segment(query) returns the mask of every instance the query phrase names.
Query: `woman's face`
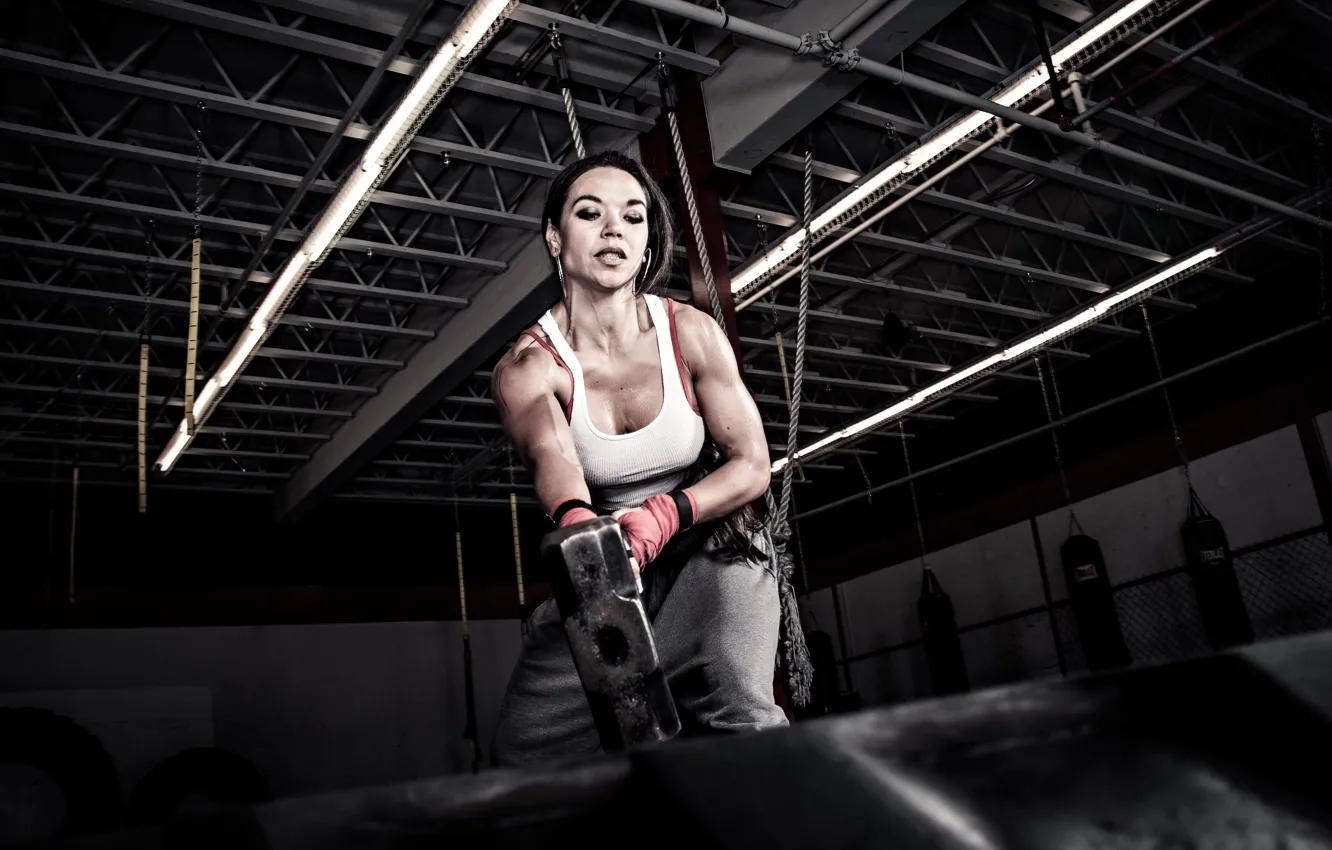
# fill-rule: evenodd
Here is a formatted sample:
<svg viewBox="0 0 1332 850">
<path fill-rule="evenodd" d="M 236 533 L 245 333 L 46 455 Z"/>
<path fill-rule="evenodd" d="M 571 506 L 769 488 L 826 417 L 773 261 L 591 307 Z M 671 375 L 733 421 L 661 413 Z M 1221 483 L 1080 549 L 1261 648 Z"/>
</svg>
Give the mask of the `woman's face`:
<svg viewBox="0 0 1332 850">
<path fill-rule="evenodd" d="M 583 174 L 572 184 L 562 211 L 558 229 L 548 226 L 546 236 L 552 255 L 560 258 L 565 276 L 597 289 L 611 291 L 632 284 L 641 269 L 649 237 L 645 192 L 633 176 L 619 168 L 597 167 Z"/>
</svg>

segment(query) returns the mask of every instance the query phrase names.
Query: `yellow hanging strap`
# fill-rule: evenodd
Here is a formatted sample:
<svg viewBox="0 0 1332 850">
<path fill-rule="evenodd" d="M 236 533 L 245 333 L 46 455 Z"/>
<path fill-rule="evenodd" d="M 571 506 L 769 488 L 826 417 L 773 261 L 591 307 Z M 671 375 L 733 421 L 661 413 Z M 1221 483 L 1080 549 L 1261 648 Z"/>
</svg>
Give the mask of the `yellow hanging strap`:
<svg viewBox="0 0 1332 850">
<path fill-rule="evenodd" d="M 189 308 L 185 377 L 185 417 L 188 431 L 192 433 L 194 429 L 194 408 L 199 318 L 201 239 L 196 236 L 193 240 Z"/>
<path fill-rule="evenodd" d="M 469 634 L 464 573 L 462 536 L 460 531 L 455 532 L 457 565 L 462 626 L 464 637 Z"/>
<path fill-rule="evenodd" d="M 146 453 L 147 425 L 147 402 L 149 367 L 149 346 L 145 341 L 140 347 L 138 386 L 137 429 L 138 489 L 138 512 L 142 514 L 147 512 L 147 474 Z"/>
<path fill-rule="evenodd" d="M 70 541 L 69 546 L 69 570 L 68 599 L 71 604 L 75 601 L 74 586 L 77 527 L 77 518 L 79 479 L 79 469 L 76 464 L 73 468 L 71 500 Z"/>
<path fill-rule="evenodd" d="M 788 408 L 788 416 L 791 416 L 792 406 L 791 388 L 782 337 L 780 331 L 775 331 L 775 338 L 784 388 L 786 401 Z M 801 465 L 796 462 L 795 471 L 801 482 L 806 481 Z"/>
<path fill-rule="evenodd" d="M 512 531 L 518 595 L 520 609 L 525 609 L 525 594 L 523 574 L 516 494 L 511 491 L 510 498 Z"/>
</svg>

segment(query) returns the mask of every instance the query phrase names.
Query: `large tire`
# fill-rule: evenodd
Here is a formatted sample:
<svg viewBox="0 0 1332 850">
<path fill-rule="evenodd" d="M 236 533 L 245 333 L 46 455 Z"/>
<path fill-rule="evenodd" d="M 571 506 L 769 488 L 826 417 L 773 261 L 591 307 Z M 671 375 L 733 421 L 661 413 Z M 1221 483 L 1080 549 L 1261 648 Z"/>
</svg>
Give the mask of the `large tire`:
<svg viewBox="0 0 1332 850">
<path fill-rule="evenodd" d="M 115 764 L 98 739 L 87 730 L 68 718 L 50 711 L 25 707 L 0 707 L 0 766 L 30 766 L 43 774 L 58 787 L 64 798 L 64 813 L 55 829 L 60 834 L 36 836 L 25 834 L 33 823 L 42 819 L 42 812 L 11 813 L 0 824 L 0 845 L 19 840 L 54 839 L 114 828 L 118 825 L 121 797 L 119 778 Z"/>
<path fill-rule="evenodd" d="M 129 799 L 127 810 L 128 820 L 134 825 L 160 824 L 197 807 L 250 805 L 272 801 L 273 795 L 267 780 L 249 760 L 228 750 L 212 747 L 187 749 L 164 759 L 151 769 L 136 785 Z"/>
</svg>

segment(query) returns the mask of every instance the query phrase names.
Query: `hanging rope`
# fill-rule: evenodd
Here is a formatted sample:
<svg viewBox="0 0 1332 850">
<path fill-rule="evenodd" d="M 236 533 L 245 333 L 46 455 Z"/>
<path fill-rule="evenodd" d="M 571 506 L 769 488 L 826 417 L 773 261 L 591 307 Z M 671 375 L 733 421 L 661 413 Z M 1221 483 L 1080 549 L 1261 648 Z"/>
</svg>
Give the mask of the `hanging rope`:
<svg viewBox="0 0 1332 850">
<path fill-rule="evenodd" d="M 196 165 L 192 252 L 184 394 L 185 418 L 188 433 L 194 431 L 194 404 L 196 388 L 196 372 L 199 322 L 201 247 L 201 229 L 200 216 L 202 200 L 202 184 L 204 155 L 203 134 L 207 108 L 202 100 L 197 105 L 199 112 L 199 120 L 196 132 Z"/>
<path fill-rule="evenodd" d="M 517 590 L 520 618 L 522 630 L 526 632 L 527 624 L 525 594 L 518 515 L 514 467 L 511 445 L 506 445 L 509 472 L 511 519 Z"/>
<path fill-rule="evenodd" d="M 911 497 L 918 538 L 921 565 L 923 570 L 928 569 L 925 540 L 921 515 L 919 508 L 916 488 L 911 466 L 906 436 L 902 419 L 897 419 L 897 425 L 903 452 L 905 469 Z"/>
<path fill-rule="evenodd" d="M 706 247 L 703 230 L 676 116 L 677 105 L 668 67 L 662 54 L 658 52 L 658 71 L 661 96 L 667 117 L 677 169 L 695 243 L 698 249 L 699 259 L 713 317 L 722 328 L 727 327 Z"/>
<path fill-rule="evenodd" d="M 1162 395 L 1170 425 L 1174 444 L 1188 492 L 1194 494 L 1189 459 L 1179 432 L 1168 387 L 1162 385 Z M 1164 381 L 1165 377 L 1162 369 L 1154 334 L 1145 302 L 1140 302 L 1139 307 L 1141 311 L 1154 364 L 1159 380 Z"/>
<path fill-rule="evenodd" d="M 787 447 L 787 458 L 795 458 L 798 448 L 798 428 L 802 393 L 810 279 L 810 266 L 811 224 L 813 212 L 812 169 L 812 149 L 807 148 L 804 161 L 803 180 L 803 221 L 804 237 L 801 248 L 801 259 L 799 301 L 796 342 L 796 360 L 790 398 L 791 406 L 788 422 Z M 783 526 L 789 513 L 795 462 L 789 462 L 783 468 L 781 496 L 775 526 Z"/>
<path fill-rule="evenodd" d="M 785 661 L 792 699 L 799 706 L 809 705 L 813 680 L 813 669 L 809 657 L 791 578 L 795 566 L 787 545 L 791 532 L 785 522 L 775 522 L 777 510 L 770 487 L 764 494 L 768 515 L 767 529 L 774 545 L 782 610 L 780 643 L 782 656 Z M 676 102 L 668 68 L 660 51 L 657 56 L 659 84 L 672 140 L 672 145 L 682 192 L 689 217 L 713 317 L 721 328 L 727 327 L 709 257 L 676 116 Z M 798 413 L 800 380 L 803 369 L 803 350 L 798 337 L 796 379 L 792 400 L 793 413 Z M 802 577 L 807 594 L 809 588 L 802 561 Z M 808 266 L 808 253 L 804 263 Z"/>
<path fill-rule="evenodd" d="M 462 736 L 471 744 L 471 769 L 473 773 L 479 772 L 483 759 L 483 755 L 479 741 L 475 700 L 472 653 L 470 643 L 469 625 L 467 609 L 462 535 L 458 518 L 456 493 L 454 499 L 455 535 L 457 568 L 464 661 L 465 728 Z"/>
<path fill-rule="evenodd" d="M 147 223 L 144 285 L 144 311 L 139 337 L 139 360 L 137 406 L 137 439 L 136 443 L 138 487 L 138 511 L 141 515 L 147 512 L 147 405 L 149 382 L 151 327 L 152 321 L 151 307 L 153 295 L 152 280 L 154 253 L 153 241 L 154 223 L 150 218 Z"/>
<path fill-rule="evenodd" d="M 1056 422 L 1056 411 L 1051 408 L 1050 398 L 1046 389 L 1045 374 L 1041 366 L 1041 358 L 1038 353 L 1033 359 L 1036 369 L 1048 422 L 1052 425 L 1050 430 L 1056 464 L 1060 478 L 1066 506 L 1069 513 L 1069 530 L 1070 536 L 1075 528 L 1080 533 L 1084 533 L 1079 521 L 1076 516 L 1066 473 Z M 1059 422 L 1063 419 L 1062 405 L 1059 396 L 1053 367 L 1047 355 L 1046 360 L 1049 367 L 1050 382 L 1054 392 Z"/>
<path fill-rule="evenodd" d="M 549 26 L 548 36 L 566 113 L 570 129 L 573 146 L 578 159 L 584 158 L 586 153 L 571 87 L 571 79 L 558 30 L 557 24 L 552 22 Z"/>
</svg>

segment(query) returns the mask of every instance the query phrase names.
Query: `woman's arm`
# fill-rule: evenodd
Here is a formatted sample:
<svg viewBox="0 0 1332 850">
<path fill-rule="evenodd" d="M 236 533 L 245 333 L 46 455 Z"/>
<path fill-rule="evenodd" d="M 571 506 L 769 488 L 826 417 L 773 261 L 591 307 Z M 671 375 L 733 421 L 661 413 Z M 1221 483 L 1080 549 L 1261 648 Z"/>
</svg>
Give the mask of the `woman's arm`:
<svg viewBox="0 0 1332 850">
<path fill-rule="evenodd" d="M 697 505 L 697 521 L 705 521 L 725 516 L 762 495 L 771 482 L 770 458 L 763 426 L 756 404 L 741 377 L 732 348 L 724 331 L 710 316 L 694 308 L 676 305 L 676 321 L 682 355 L 693 378 L 698 405 L 710 434 L 721 452 L 724 464 L 688 489 Z"/>
<path fill-rule="evenodd" d="M 559 370 L 558 366 L 537 344 L 520 342 L 500 360 L 493 371 L 491 390 L 507 437 L 533 476 L 536 496 L 548 516 L 564 501 L 572 499 L 590 501 L 590 495 L 567 422 L 554 391 L 553 370 Z"/>
</svg>

